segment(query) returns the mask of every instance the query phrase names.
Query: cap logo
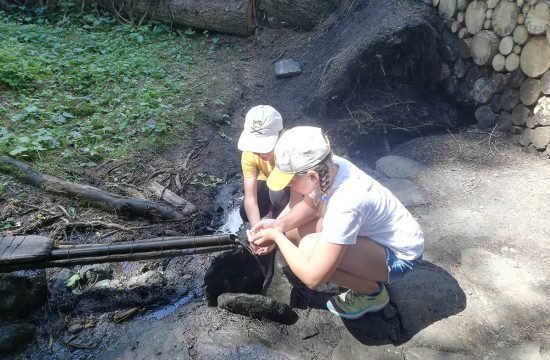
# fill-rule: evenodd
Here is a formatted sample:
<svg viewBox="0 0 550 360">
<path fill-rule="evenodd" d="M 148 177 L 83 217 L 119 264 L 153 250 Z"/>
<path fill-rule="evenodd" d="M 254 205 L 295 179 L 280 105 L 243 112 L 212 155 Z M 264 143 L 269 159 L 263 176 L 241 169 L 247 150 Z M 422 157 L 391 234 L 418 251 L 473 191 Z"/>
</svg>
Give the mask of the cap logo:
<svg viewBox="0 0 550 360">
<path fill-rule="evenodd" d="M 261 120 L 254 120 L 251 125 L 250 129 L 250 133 L 255 133 L 259 135 L 263 135 L 264 134 L 263 130 L 264 124 L 265 122 Z"/>
</svg>

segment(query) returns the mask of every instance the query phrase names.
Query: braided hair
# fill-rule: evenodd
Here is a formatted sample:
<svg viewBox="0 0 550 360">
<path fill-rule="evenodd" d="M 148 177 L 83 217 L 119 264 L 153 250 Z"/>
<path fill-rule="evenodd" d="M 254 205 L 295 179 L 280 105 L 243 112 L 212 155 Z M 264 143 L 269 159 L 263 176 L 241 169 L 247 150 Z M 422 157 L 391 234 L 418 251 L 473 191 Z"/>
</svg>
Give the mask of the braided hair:
<svg viewBox="0 0 550 360">
<path fill-rule="evenodd" d="M 329 166 L 332 162 L 332 157 L 330 152 L 321 162 L 309 169 L 309 170 L 316 171 L 319 175 L 320 180 L 321 198 L 324 202 L 328 200 L 328 193 L 332 184 L 331 183 L 329 173 Z"/>
</svg>

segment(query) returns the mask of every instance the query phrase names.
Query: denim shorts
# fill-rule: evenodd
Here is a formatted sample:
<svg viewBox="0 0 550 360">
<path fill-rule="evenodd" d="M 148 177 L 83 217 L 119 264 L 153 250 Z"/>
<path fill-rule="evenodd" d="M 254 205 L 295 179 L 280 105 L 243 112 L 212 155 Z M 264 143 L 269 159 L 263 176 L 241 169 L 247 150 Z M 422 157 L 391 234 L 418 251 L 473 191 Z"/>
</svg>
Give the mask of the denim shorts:
<svg viewBox="0 0 550 360">
<path fill-rule="evenodd" d="M 418 268 L 422 262 L 422 254 L 417 258 L 413 260 L 407 260 L 399 259 L 396 255 L 390 248 L 384 247 L 386 251 L 386 265 L 388 269 L 388 278 L 387 283 L 389 284 L 403 277 L 407 273 L 414 269 Z"/>
</svg>

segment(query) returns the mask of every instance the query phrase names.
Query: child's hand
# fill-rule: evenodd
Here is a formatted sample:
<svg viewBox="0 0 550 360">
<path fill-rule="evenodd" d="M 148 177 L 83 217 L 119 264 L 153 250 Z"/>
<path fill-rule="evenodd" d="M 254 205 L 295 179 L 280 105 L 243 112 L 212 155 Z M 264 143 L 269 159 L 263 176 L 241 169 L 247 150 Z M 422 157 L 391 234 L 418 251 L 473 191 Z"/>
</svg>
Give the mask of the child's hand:
<svg viewBox="0 0 550 360">
<path fill-rule="evenodd" d="M 246 232 L 250 246 L 254 255 L 266 255 L 273 251 L 276 246 L 275 242 L 269 245 L 262 246 L 254 243 L 254 238 L 256 234 L 256 230 L 255 232 L 253 228 L 252 230 L 247 230 Z"/>
</svg>

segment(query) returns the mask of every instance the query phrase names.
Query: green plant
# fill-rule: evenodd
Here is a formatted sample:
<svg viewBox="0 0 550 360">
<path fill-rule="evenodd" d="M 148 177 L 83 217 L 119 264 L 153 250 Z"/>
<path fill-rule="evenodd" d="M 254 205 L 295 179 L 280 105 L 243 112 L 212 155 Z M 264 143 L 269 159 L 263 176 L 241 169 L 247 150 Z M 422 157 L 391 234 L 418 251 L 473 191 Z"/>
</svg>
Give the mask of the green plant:
<svg viewBox="0 0 550 360">
<path fill-rule="evenodd" d="M 190 183 L 193 185 L 197 185 L 206 187 L 210 188 L 214 188 L 220 184 L 222 183 L 222 179 L 213 175 L 211 175 L 204 173 L 197 173 Z"/>
</svg>

